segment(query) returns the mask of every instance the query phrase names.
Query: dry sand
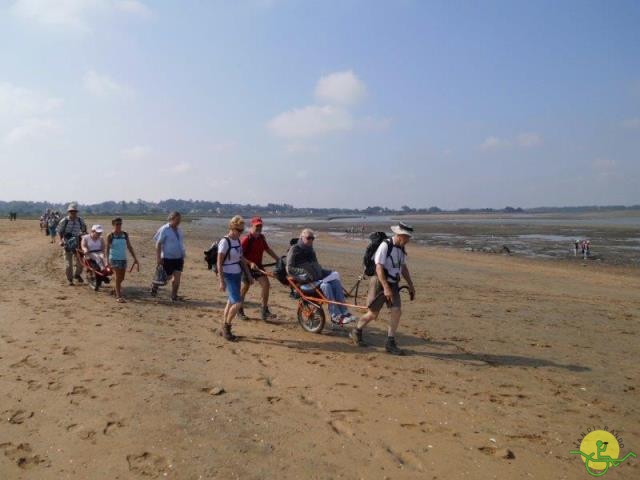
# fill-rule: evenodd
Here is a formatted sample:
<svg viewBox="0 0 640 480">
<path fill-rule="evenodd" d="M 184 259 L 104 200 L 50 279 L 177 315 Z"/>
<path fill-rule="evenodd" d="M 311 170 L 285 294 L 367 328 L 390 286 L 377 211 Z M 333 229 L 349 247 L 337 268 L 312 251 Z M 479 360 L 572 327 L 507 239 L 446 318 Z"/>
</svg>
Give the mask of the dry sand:
<svg viewBox="0 0 640 480">
<path fill-rule="evenodd" d="M 185 304 L 171 305 L 166 287 L 155 300 L 146 294 L 153 267 L 151 235 L 160 223 L 148 221 L 125 222 L 142 260 L 143 272 L 129 274 L 124 289 L 130 303 L 117 305 L 107 287 L 96 294 L 87 287 L 65 285 L 60 248 L 47 243 L 34 221 L 0 222 L 0 479 L 126 479 L 131 478 L 218 479 L 385 479 L 564 479 L 590 479 L 578 457 L 568 454 L 586 428 L 607 426 L 621 431 L 626 450 L 640 454 L 639 374 L 640 278 L 638 270 L 562 264 L 410 245 L 410 265 L 419 294 L 415 302 L 406 301 L 398 342 L 411 353 L 406 357 L 392 357 L 383 352 L 385 316 L 364 335 L 374 346 L 360 350 L 350 344 L 343 332 L 305 333 L 295 322 L 295 304 L 281 285 L 273 285 L 272 310 L 280 316 L 276 322 L 236 321 L 235 332 L 243 337 L 236 345 L 224 341 L 216 334 L 224 299 L 201 258 L 212 232 L 199 225 L 185 225 L 189 252 L 181 293 L 189 299 Z M 359 272 L 363 243 L 320 235 L 317 246 L 322 264 L 338 267 L 349 285 Z M 609 472 L 605 478 L 640 478 L 640 459 L 632 459 Z M 252 289 L 246 311 L 258 318 L 258 288 Z M 273 245 L 283 252 L 285 235 Z"/>
</svg>

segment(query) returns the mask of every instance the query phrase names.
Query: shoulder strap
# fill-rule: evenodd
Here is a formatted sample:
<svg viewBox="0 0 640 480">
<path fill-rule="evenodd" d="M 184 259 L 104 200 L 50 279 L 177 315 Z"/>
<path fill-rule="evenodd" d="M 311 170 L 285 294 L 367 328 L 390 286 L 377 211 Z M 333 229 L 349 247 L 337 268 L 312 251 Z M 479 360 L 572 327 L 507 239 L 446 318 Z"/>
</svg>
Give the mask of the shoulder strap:
<svg viewBox="0 0 640 480">
<path fill-rule="evenodd" d="M 226 262 L 230 255 L 231 247 L 231 239 L 227 236 L 222 237 L 226 240 L 227 246 L 227 251 L 224 258 L 223 259 L 223 263 Z"/>
<path fill-rule="evenodd" d="M 387 244 L 387 252 L 386 257 L 388 258 L 391 254 L 394 247 L 393 240 L 390 238 L 388 238 L 383 241 Z"/>
<path fill-rule="evenodd" d="M 110 246 L 112 244 L 113 238 L 113 233 L 109 233 L 107 236 L 107 244 Z"/>
<path fill-rule="evenodd" d="M 68 217 L 65 217 L 63 221 L 63 224 L 61 230 L 61 235 L 65 236 L 63 235 L 66 233 L 66 229 L 69 221 Z"/>
</svg>

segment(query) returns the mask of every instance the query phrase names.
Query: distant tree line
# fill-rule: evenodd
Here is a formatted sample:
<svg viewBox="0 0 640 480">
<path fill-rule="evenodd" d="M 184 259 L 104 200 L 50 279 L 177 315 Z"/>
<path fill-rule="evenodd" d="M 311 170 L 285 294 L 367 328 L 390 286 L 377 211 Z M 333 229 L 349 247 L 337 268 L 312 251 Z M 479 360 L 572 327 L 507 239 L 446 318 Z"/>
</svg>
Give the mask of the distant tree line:
<svg viewBox="0 0 640 480">
<path fill-rule="evenodd" d="M 268 203 L 268 205 L 224 203 L 212 201 L 169 199 L 158 202 L 149 202 L 140 199 L 134 202 L 109 201 L 96 204 L 78 205 L 83 215 L 162 215 L 177 210 L 186 215 L 197 216 L 227 216 L 238 214 L 248 216 L 257 214 L 267 216 L 303 216 L 332 217 L 341 216 L 423 214 L 458 213 L 472 214 L 489 213 L 578 213 L 585 212 L 640 209 L 640 205 L 626 206 L 621 205 L 607 206 L 553 207 L 540 207 L 526 209 L 508 206 L 502 209 L 484 208 L 463 208 L 455 210 L 444 210 L 437 207 L 413 208 L 405 204 L 398 210 L 380 206 L 372 206 L 362 209 L 332 208 L 297 208 L 292 205 Z M 25 201 L 0 201 L 0 214 L 7 217 L 10 212 L 14 212 L 21 216 L 39 216 L 47 209 L 65 212 L 68 204 Z"/>
</svg>

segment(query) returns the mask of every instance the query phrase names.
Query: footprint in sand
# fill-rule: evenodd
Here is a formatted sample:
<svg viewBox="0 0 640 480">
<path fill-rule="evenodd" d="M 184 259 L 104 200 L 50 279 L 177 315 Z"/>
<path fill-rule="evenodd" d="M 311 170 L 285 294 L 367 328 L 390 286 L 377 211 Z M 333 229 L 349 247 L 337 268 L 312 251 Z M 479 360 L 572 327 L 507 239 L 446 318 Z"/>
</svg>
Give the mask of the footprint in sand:
<svg viewBox="0 0 640 480">
<path fill-rule="evenodd" d="M 310 406 L 316 406 L 321 408 L 321 407 L 320 403 L 315 401 L 311 398 L 302 394 L 298 396 L 298 398 L 303 405 Z"/>
<path fill-rule="evenodd" d="M 167 460 L 164 457 L 153 454 L 149 452 L 144 452 L 141 454 L 134 454 L 126 456 L 130 471 L 139 475 L 153 477 L 161 476 L 167 473 L 171 466 Z"/>
<path fill-rule="evenodd" d="M 26 443 L 22 443 L 15 445 L 10 442 L 5 443 L 0 443 L 0 451 L 3 451 L 5 456 L 15 463 L 19 468 L 27 470 L 40 466 L 47 467 L 51 465 L 47 458 L 33 453 L 30 444 Z"/>
<path fill-rule="evenodd" d="M 86 440 L 91 441 L 95 439 L 97 433 L 95 430 L 83 428 L 80 428 L 78 433 L 78 437 L 83 440 Z"/>
<path fill-rule="evenodd" d="M 60 382 L 54 381 L 49 381 L 47 387 L 48 390 L 52 391 L 56 391 L 61 389 L 62 388 L 62 384 Z"/>
<path fill-rule="evenodd" d="M 41 384 L 38 382 L 34 380 L 29 380 L 28 383 L 28 389 L 31 391 L 35 391 L 40 389 L 41 388 Z"/>
<path fill-rule="evenodd" d="M 2 418 L 6 418 L 10 424 L 21 424 L 30 418 L 34 416 L 34 412 L 28 412 L 24 410 L 8 410 L 2 413 Z"/>
<path fill-rule="evenodd" d="M 77 347 L 65 346 L 62 351 L 62 354 L 65 355 L 71 356 L 75 356 L 75 353 L 80 349 Z"/>
<path fill-rule="evenodd" d="M 386 444 L 382 443 L 375 446 L 375 456 L 390 459 L 395 464 L 403 468 L 411 469 L 419 471 L 424 471 L 424 465 L 419 455 L 412 450 L 406 450 L 403 452 L 399 452 L 392 448 Z"/>
<path fill-rule="evenodd" d="M 113 434 L 119 429 L 125 427 L 125 423 L 123 418 L 119 417 L 117 413 L 111 413 L 107 416 L 108 420 L 103 430 L 103 435 L 109 435 Z"/>
<path fill-rule="evenodd" d="M 483 447 L 480 447 L 477 449 L 487 455 L 500 458 L 507 459 L 515 459 L 515 454 L 509 449 L 505 448 L 499 449 L 494 446 L 487 446 Z"/>
<path fill-rule="evenodd" d="M 361 422 L 358 417 L 363 414 L 357 409 L 339 409 L 339 410 L 330 410 L 331 417 L 328 423 L 330 427 L 336 434 L 354 437 L 356 433 L 352 427 L 352 424 Z"/>
<path fill-rule="evenodd" d="M 32 355 L 28 355 L 24 357 L 19 361 L 13 364 L 9 365 L 11 369 L 12 368 L 16 368 L 25 366 L 27 367 L 34 368 L 38 367 L 38 365 L 32 358 L 31 360 Z"/>
<path fill-rule="evenodd" d="M 82 386 L 74 386 L 72 390 L 66 394 L 69 396 L 82 395 L 88 395 L 89 391 L 86 387 Z"/>
</svg>

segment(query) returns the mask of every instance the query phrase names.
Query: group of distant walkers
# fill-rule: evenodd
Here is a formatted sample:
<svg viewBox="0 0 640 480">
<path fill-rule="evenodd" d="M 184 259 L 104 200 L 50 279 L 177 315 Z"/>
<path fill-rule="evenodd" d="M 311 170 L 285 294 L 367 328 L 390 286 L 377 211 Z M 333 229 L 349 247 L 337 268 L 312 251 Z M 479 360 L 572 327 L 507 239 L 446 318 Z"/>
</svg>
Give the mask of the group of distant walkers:
<svg viewBox="0 0 640 480">
<path fill-rule="evenodd" d="M 364 347 L 363 330 L 372 320 L 376 319 L 385 304 L 390 308 L 390 316 L 385 348 L 388 353 L 399 355 L 405 354 L 396 344 L 395 337 L 401 316 L 400 280 L 404 277 L 412 299 L 416 293 L 407 264 L 406 245 L 412 237 L 414 229 L 402 223 L 391 227 L 393 236 L 380 243 L 371 259 L 376 268 L 370 281 L 367 312 L 359 319 L 352 314 L 345 303 L 344 291 L 339 273 L 322 267 L 318 261 L 314 246 L 315 232 L 308 228 L 302 230 L 297 240 L 291 242 L 286 255 L 286 274 L 302 284 L 310 283 L 319 288 L 330 303 L 328 308 L 334 325 L 355 325 L 349 335 L 355 345 Z M 228 341 L 239 340 L 231 330 L 234 318 L 248 319 L 243 307 L 245 296 L 256 281 L 261 287 L 261 319 L 267 321 L 278 317 L 269 310 L 270 282 L 262 259 L 265 252 L 277 262 L 280 258 L 269 245 L 263 232 L 264 221 L 258 216 L 251 218 L 249 232 L 245 234 L 245 220 L 240 216 L 235 216 L 228 222 L 228 232 L 210 247 L 215 253 L 213 269 L 217 274 L 219 290 L 226 293 L 227 299 L 222 318 L 221 336 Z M 105 240 L 102 236 L 104 231 L 102 225 L 93 225 L 89 233 L 84 221 L 78 214 L 77 204 L 73 203 L 68 206 L 67 215 L 61 218 L 51 211 L 42 217 L 56 220 L 53 236 L 57 233 L 63 253 L 67 284 L 83 283 L 82 273 L 83 269 L 78 250 L 85 255 L 103 255 L 116 276 L 115 295 L 118 302 L 125 302 L 121 288 L 127 267 L 127 250 L 134 257 L 133 265 L 139 265 L 127 233 L 122 230 L 122 219 L 118 217 L 112 220 L 112 231 Z M 178 295 L 185 262 L 186 250 L 180 212 L 172 212 L 154 235 L 156 268 L 150 291 L 151 296 L 157 296 L 161 286 L 171 281 L 171 302 L 185 302 L 184 298 Z"/>
<path fill-rule="evenodd" d="M 581 251 L 581 255 L 583 258 L 585 260 L 590 257 L 591 249 L 591 242 L 588 240 L 580 240 L 576 239 L 574 243 L 574 256 L 578 257 L 578 252 Z"/>
<path fill-rule="evenodd" d="M 16 221 L 17 219 L 17 212 L 9 212 L 9 220 L 12 221 Z"/>
</svg>

